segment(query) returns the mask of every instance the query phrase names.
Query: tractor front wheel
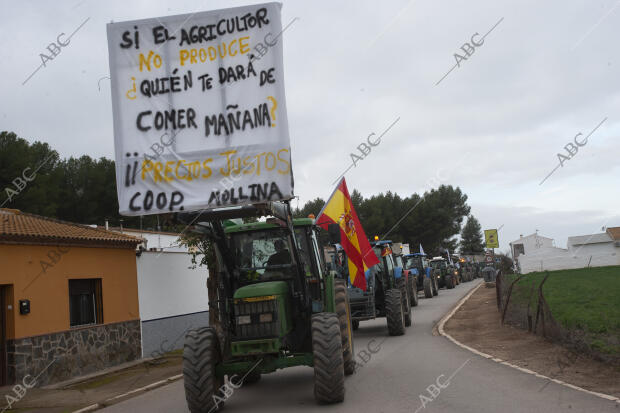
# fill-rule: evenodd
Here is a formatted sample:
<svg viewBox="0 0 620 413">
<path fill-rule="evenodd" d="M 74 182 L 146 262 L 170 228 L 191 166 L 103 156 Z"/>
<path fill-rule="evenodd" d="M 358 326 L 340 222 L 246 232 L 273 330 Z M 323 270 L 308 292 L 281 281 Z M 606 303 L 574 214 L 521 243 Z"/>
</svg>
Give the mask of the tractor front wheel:
<svg viewBox="0 0 620 413">
<path fill-rule="evenodd" d="M 216 402 L 214 396 L 223 384 L 223 378 L 217 378 L 215 374 L 215 367 L 220 358 L 218 339 L 214 329 L 207 327 L 189 331 L 186 336 L 185 340 L 183 356 L 183 375 L 186 400 L 191 413 L 205 413 L 214 411 L 219 409 L 223 406 L 223 402 Z"/>
<path fill-rule="evenodd" d="M 332 403 L 343 402 L 345 390 L 344 383 L 344 365 L 341 334 L 339 320 L 335 313 L 319 313 L 312 316 L 311 324 L 312 334 L 312 345 L 314 365 L 314 390 L 315 398 L 318 403 Z"/>
<path fill-rule="evenodd" d="M 404 335 L 405 331 L 405 313 L 401 296 L 401 291 L 398 289 L 388 289 L 385 295 L 385 302 L 386 316 L 389 335 Z"/>
<path fill-rule="evenodd" d="M 407 289 L 406 280 L 403 278 L 399 278 L 397 281 L 397 286 L 401 293 L 401 297 L 403 304 L 405 320 L 405 326 L 407 327 L 411 326 L 412 322 L 412 317 L 411 304 L 408 293 Z"/>
<path fill-rule="evenodd" d="M 446 289 L 452 289 L 455 287 L 455 283 L 453 277 L 450 275 L 446 275 L 445 278 L 445 283 Z"/>
<path fill-rule="evenodd" d="M 423 281 L 423 285 L 425 298 L 432 298 L 434 294 L 433 293 L 433 288 L 431 279 L 425 277 Z"/>
<path fill-rule="evenodd" d="M 336 312 L 338 317 L 342 340 L 344 367 L 345 374 L 350 375 L 355 372 L 354 345 L 351 322 L 350 309 L 346 285 L 344 280 L 336 280 L 335 285 L 335 296 Z"/>
</svg>

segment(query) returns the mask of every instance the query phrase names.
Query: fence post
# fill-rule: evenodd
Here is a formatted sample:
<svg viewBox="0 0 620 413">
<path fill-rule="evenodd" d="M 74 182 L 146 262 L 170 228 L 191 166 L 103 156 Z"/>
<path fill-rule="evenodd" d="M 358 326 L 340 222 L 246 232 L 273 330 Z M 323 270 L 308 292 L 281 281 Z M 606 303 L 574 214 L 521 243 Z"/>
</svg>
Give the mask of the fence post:
<svg viewBox="0 0 620 413">
<path fill-rule="evenodd" d="M 503 274 L 499 274 L 501 275 L 496 278 L 496 298 L 498 309 L 498 311 L 501 311 L 502 307 L 502 292 L 503 278 Z"/>
<path fill-rule="evenodd" d="M 501 321 L 502 325 L 504 324 L 504 321 L 508 306 L 512 292 L 513 286 L 525 275 L 521 275 L 515 279 L 511 284 L 509 288 L 505 305 L 503 309 Z"/>
<path fill-rule="evenodd" d="M 532 332 L 532 316 L 530 313 L 531 304 L 533 292 L 534 291 L 535 281 L 536 280 L 532 279 L 532 285 L 530 291 L 529 297 L 528 299 L 527 314 L 528 332 Z"/>
<path fill-rule="evenodd" d="M 543 336 L 544 338 L 546 333 L 545 331 L 545 327 L 544 314 L 542 305 L 544 301 L 543 291 L 542 290 L 543 286 L 550 274 L 547 270 L 545 277 L 539 286 L 538 291 L 538 297 L 537 310 L 536 321 L 534 327 L 534 334 L 536 334 L 539 316 L 542 312 L 542 319 L 541 319 L 543 327 Z"/>
</svg>

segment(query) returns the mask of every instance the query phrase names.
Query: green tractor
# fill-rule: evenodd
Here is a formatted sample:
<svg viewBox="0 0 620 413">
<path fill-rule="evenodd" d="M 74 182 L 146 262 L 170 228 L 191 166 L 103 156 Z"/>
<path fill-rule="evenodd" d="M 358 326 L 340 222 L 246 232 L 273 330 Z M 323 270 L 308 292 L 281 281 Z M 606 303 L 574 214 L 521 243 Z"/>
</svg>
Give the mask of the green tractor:
<svg viewBox="0 0 620 413">
<path fill-rule="evenodd" d="M 344 376 L 352 374 L 355 368 L 352 328 L 346 284 L 328 271 L 318 233 L 320 229 L 311 218 L 292 219 L 289 203 L 274 202 L 233 208 L 224 208 L 181 216 L 186 223 L 202 219 L 194 228 L 201 233 L 201 238 L 209 240 L 215 261 L 209 274 L 210 326 L 190 331 L 186 337 L 183 358 L 183 371 L 186 400 L 191 413 L 206 413 L 219 409 L 230 394 L 232 388 L 258 381 L 261 375 L 292 366 L 308 366 L 314 368 L 314 396 L 318 403 L 336 403 L 344 400 Z M 269 216 L 264 222 L 243 223 L 230 221 L 239 218 L 254 218 Z"/>
<path fill-rule="evenodd" d="M 438 286 L 440 288 L 445 287 L 446 289 L 450 289 L 455 288 L 456 285 L 455 270 L 447 261 L 445 258 L 439 256 L 433 258 L 430 262 L 432 276 L 437 280 Z"/>
</svg>

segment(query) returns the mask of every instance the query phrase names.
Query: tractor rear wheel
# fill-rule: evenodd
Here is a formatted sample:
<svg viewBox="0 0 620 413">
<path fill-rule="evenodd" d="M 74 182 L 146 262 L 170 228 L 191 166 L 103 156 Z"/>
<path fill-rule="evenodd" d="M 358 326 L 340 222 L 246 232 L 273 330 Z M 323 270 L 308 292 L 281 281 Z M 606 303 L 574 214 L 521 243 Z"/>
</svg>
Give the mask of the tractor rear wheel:
<svg viewBox="0 0 620 413">
<path fill-rule="evenodd" d="M 183 372 L 185 395 L 189 410 L 193 413 L 205 413 L 217 410 L 223 406 L 223 402 L 216 402 L 214 396 L 223 384 L 223 378 L 217 378 L 215 374 L 215 367 L 220 358 L 218 339 L 214 329 L 207 327 L 189 331 L 186 336 L 185 340 L 183 356 Z"/>
<path fill-rule="evenodd" d="M 405 331 L 405 318 L 402 298 L 401 297 L 401 293 L 399 289 L 388 289 L 385 295 L 385 302 L 386 316 L 389 335 L 404 335 Z"/>
<path fill-rule="evenodd" d="M 403 278 L 398 278 L 396 284 L 401 293 L 401 298 L 403 302 L 404 313 L 405 319 L 405 326 L 408 327 L 412 325 L 412 317 L 411 304 L 408 293 L 407 289 L 406 280 Z"/>
<path fill-rule="evenodd" d="M 433 293 L 433 288 L 431 279 L 425 277 L 423 281 L 423 285 L 425 298 L 432 298 L 434 294 Z"/>
<path fill-rule="evenodd" d="M 419 302 L 418 298 L 417 289 L 417 280 L 414 276 L 410 276 L 408 281 L 411 306 L 413 307 L 417 307 Z"/>
<path fill-rule="evenodd" d="M 351 322 L 350 309 L 346 285 L 344 280 L 335 280 L 335 295 L 336 311 L 339 321 L 340 330 L 342 338 L 344 369 L 346 375 L 350 375 L 355 372 L 354 345 Z"/>
<path fill-rule="evenodd" d="M 344 364 L 342 346 L 342 341 L 338 316 L 334 313 L 319 313 L 313 315 L 311 320 L 314 373 L 314 392 L 315 398 L 318 403 L 332 403 L 343 402 L 345 390 L 344 383 Z"/>
</svg>

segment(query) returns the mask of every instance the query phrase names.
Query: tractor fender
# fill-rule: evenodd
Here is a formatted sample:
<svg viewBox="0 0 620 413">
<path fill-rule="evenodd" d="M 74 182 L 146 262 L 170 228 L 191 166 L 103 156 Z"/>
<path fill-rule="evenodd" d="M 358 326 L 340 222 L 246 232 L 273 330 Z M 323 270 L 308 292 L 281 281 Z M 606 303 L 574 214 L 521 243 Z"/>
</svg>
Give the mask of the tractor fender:
<svg viewBox="0 0 620 413">
<path fill-rule="evenodd" d="M 397 279 L 401 278 L 403 274 L 403 270 L 402 267 L 395 267 L 394 270 L 394 277 Z"/>
</svg>

